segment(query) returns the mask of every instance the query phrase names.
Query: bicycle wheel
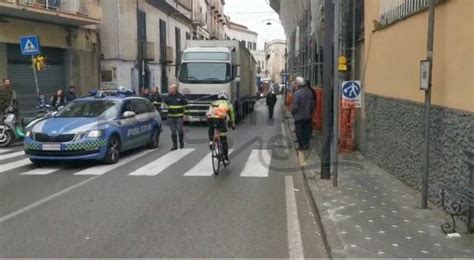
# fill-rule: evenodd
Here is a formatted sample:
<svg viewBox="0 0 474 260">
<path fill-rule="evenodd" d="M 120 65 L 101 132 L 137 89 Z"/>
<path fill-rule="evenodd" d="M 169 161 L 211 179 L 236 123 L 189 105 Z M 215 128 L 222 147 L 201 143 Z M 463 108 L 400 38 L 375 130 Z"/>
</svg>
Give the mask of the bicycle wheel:
<svg viewBox="0 0 474 260">
<path fill-rule="evenodd" d="M 222 156 L 221 155 L 220 143 L 218 144 L 215 143 L 212 148 L 212 152 L 211 154 L 212 158 L 212 163 L 214 174 L 217 175 L 219 174 L 221 159 Z"/>
</svg>

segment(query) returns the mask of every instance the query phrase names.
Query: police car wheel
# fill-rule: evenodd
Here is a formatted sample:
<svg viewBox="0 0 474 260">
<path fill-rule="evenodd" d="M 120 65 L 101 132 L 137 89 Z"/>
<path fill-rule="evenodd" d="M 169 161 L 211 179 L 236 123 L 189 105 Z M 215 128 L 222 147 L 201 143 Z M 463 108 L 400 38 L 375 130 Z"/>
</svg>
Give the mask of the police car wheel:
<svg viewBox="0 0 474 260">
<path fill-rule="evenodd" d="M 161 131 L 157 128 L 156 127 L 153 131 L 150 142 L 147 144 L 147 148 L 151 149 L 155 149 L 158 148 L 160 140 L 160 135 Z"/>
<path fill-rule="evenodd" d="M 113 164 L 117 163 L 120 157 L 120 140 L 118 136 L 116 135 L 112 135 L 109 139 L 107 147 L 106 156 L 105 154 L 104 162 L 107 164 Z"/>
</svg>

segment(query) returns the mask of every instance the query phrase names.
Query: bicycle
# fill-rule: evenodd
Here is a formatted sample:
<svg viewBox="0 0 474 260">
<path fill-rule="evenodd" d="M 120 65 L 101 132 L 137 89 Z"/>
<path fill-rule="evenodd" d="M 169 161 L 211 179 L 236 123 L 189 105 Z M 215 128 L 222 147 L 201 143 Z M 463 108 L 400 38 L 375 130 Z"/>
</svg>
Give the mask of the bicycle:
<svg viewBox="0 0 474 260">
<path fill-rule="evenodd" d="M 221 133 L 219 129 L 219 126 L 217 122 L 213 122 L 214 130 L 214 135 L 212 144 L 211 149 L 211 155 L 213 170 L 216 177 L 219 173 L 221 167 L 221 163 L 224 167 L 226 167 L 231 163 L 226 163 L 226 160 L 224 152 L 223 145 L 221 139 Z M 233 130 L 235 130 L 235 126 L 233 124 L 229 127 Z"/>
<path fill-rule="evenodd" d="M 214 124 L 214 133 L 213 142 L 211 150 L 211 156 L 213 169 L 215 176 L 219 175 L 221 164 L 225 167 L 229 166 L 225 163 L 225 158 L 222 144 L 220 135 L 220 131 L 217 124 Z"/>
</svg>

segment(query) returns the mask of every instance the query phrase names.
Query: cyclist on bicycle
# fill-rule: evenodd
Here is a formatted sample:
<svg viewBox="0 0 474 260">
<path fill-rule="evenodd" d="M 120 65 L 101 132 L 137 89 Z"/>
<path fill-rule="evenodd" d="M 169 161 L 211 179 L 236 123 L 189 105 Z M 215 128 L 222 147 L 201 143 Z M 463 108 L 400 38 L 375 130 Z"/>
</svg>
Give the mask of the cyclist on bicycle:
<svg viewBox="0 0 474 260">
<path fill-rule="evenodd" d="M 231 125 L 232 129 L 235 129 L 235 114 L 234 109 L 232 104 L 229 100 L 229 96 L 226 91 L 221 91 L 218 95 L 218 100 L 212 103 L 207 113 L 206 114 L 208 119 L 209 127 L 209 131 L 210 149 L 212 149 L 215 129 L 216 126 L 219 131 L 226 165 L 230 163 L 228 153 L 227 130 L 227 121 L 229 121 Z"/>
</svg>

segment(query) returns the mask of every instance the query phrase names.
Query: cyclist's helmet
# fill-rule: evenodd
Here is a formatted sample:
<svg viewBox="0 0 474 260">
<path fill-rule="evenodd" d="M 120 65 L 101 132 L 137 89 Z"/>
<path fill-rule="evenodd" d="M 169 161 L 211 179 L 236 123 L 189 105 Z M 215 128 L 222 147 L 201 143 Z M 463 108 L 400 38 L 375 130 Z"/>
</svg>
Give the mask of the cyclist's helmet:
<svg viewBox="0 0 474 260">
<path fill-rule="evenodd" d="M 229 96 L 227 92 L 225 91 L 220 91 L 218 94 L 218 99 L 221 100 L 229 100 Z"/>
</svg>

